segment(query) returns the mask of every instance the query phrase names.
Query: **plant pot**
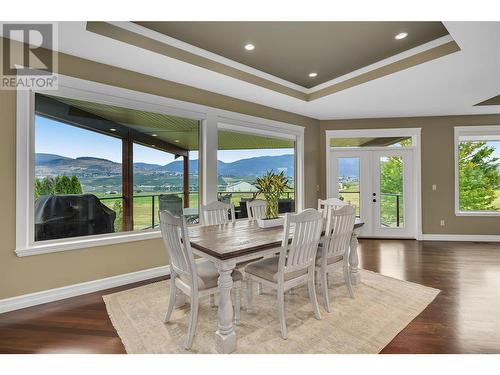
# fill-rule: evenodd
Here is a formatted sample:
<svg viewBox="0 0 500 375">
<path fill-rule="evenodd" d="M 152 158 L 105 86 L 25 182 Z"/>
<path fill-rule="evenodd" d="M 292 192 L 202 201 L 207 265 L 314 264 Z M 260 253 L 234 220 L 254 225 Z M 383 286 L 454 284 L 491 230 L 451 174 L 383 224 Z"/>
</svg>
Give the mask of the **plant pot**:
<svg viewBox="0 0 500 375">
<path fill-rule="evenodd" d="M 260 228 L 270 228 L 274 227 L 283 226 L 284 222 L 284 217 L 279 217 L 275 219 L 257 219 L 257 223 Z"/>
</svg>

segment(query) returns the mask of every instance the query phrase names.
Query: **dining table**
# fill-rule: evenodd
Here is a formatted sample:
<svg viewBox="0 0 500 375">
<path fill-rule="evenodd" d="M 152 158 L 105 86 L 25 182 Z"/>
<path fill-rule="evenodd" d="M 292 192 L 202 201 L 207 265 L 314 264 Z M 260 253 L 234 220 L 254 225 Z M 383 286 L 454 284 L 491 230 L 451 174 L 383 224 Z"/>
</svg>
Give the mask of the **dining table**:
<svg viewBox="0 0 500 375">
<path fill-rule="evenodd" d="M 238 264 L 274 255 L 280 247 L 283 237 L 283 226 L 263 229 L 259 227 L 255 221 L 241 219 L 225 224 L 209 226 L 189 226 L 190 243 L 194 254 L 210 261 L 216 266 L 219 274 L 218 280 L 219 298 L 217 317 L 217 329 L 215 333 L 215 345 L 217 353 L 231 353 L 236 349 L 237 339 L 233 324 L 233 307 L 231 297 L 231 290 L 233 286 L 232 272 Z M 359 229 L 365 224 L 361 221 L 356 219 L 350 242 L 349 261 L 352 284 L 358 284 L 360 280 L 357 237 Z"/>
</svg>

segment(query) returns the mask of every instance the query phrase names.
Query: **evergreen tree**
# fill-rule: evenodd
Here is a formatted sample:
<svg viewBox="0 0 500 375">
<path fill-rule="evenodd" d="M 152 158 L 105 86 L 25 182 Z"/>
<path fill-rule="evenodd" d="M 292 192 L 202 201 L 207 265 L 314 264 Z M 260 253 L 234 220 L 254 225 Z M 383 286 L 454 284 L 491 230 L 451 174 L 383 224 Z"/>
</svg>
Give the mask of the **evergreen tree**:
<svg viewBox="0 0 500 375">
<path fill-rule="evenodd" d="M 35 179 L 35 199 L 43 195 L 52 195 L 75 194 L 81 194 L 83 193 L 81 184 L 77 176 L 72 176 L 71 179 L 67 176 L 56 176 L 55 178 L 48 176 L 42 179 Z"/>
<path fill-rule="evenodd" d="M 72 176 L 71 181 L 71 193 L 74 194 L 81 194 L 83 193 L 80 181 L 79 181 L 78 177 L 74 176 Z"/>
</svg>

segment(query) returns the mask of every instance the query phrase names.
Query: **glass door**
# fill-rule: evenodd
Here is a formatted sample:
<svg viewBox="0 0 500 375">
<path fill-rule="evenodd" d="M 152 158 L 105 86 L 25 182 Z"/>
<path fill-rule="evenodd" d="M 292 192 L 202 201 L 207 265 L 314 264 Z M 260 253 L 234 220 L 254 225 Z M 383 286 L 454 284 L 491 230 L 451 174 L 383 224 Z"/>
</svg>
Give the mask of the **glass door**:
<svg viewBox="0 0 500 375">
<path fill-rule="evenodd" d="M 371 184 L 371 177 L 367 174 L 370 168 L 370 154 L 363 151 L 351 150 L 353 151 L 336 151 L 332 152 L 332 175 L 334 176 L 333 191 L 330 192 L 330 196 L 339 198 L 356 206 L 356 216 L 362 220 L 365 224 L 360 231 L 360 236 L 367 236 L 371 235 L 371 228 L 372 222 L 371 217 L 370 204 Z"/>
<path fill-rule="evenodd" d="M 333 179 L 329 196 L 338 197 L 356 206 L 356 214 L 365 224 L 358 235 L 364 237 L 415 237 L 414 203 L 411 167 L 412 163 L 412 150 L 403 150 L 387 149 L 375 151 L 374 150 L 337 150 L 331 151 L 331 170 Z"/>
<path fill-rule="evenodd" d="M 409 150 L 385 150 L 371 152 L 373 179 L 373 190 L 372 194 L 373 214 L 373 235 L 383 237 L 395 236 L 399 237 L 414 236 L 415 229 L 414 222 L 414 206 L 412 176 L 411 170 L 412 162 L 412 152 Z"/>
</svg>

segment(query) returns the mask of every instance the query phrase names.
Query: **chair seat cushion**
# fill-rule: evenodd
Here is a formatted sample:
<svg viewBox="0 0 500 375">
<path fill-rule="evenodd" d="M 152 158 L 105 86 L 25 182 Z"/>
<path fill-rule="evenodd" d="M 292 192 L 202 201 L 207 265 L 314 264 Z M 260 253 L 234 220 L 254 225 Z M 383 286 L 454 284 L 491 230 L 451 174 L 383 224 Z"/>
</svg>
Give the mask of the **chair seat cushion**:
<svg viewBox="0 0 500 375">
<path fill-rule="evenodd" d="M 204 289 L 208 289 L 216 287 L 218 281 L 219 273 L 217 269 L 213 263 L 207 260 L 203 259 L 198 259 L 195 261 L 197 270 L 198 278 L 198 285 L 200 290 Z M 232 274 L 233 281 L 241 281 L 243 278 L 242 273 L 236 270 L 234 270 Z M 188 280 L 184 280 L 185 282 L 189 282 Z"/>
<path fill-rule="evenodd" d="M 332 265 L 330 264 L 336 263 L 343 260 L 344 255 L 336 255 L 338 256 L 334 256 L 327 258 L 327 265 Z M 316 266 L 321 266 L 321 263 L 322 251 L 319 249 L 316 256 Z"/>
<path fill-rule="evenodd" d="M 245 267 L 245 273 L 253 275 L 272 282 L 277 282 L 278 272 L 279 256 L 272 256 L 274 257 L 267 258 L 253 262 L 249 264 Z M 285 281 L 293 279 L 303 275 L 307 274 L 307 269 L 301 270 L 285 273 Z"/>
</svg>

